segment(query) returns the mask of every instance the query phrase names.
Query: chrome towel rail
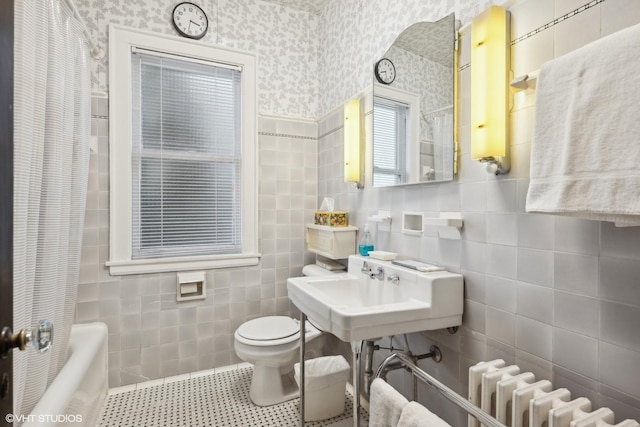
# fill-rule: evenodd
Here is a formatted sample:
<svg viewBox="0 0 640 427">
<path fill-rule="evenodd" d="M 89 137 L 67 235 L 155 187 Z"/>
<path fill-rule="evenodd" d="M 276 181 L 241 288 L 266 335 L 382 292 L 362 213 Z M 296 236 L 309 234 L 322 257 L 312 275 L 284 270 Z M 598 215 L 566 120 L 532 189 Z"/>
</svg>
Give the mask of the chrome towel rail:
<svg viewBox="0 0 640 427">
<path fill-rule="evenodd" d="M 470 415 L 474 417 L 486 427 L 506 427 L 506 426 L 473 404 L 427 373 L 415 364 L 411 357 L 403 353 L 393 353 L 384 360 L 378 368 L 376 372 L 376 378 L 381 378 L 386 380 L 386 374 L 391 370 L 400 368 L 404 368 L 411 372 L 414 378 L 418 378 L 430 386 L 434 388 L 447 399 L 458 406 Z"/>
</svg>

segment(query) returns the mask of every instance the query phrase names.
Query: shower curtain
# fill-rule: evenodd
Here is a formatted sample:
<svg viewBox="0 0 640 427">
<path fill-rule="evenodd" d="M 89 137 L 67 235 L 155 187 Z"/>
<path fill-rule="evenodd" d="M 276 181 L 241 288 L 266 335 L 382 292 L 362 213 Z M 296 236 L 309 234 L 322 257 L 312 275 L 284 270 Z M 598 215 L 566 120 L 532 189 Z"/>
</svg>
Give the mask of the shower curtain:
<svg viewBox="0 0 640 427">
<path fill-rule="evenodd" d="M 441 164 L 436 165 L 436 180 L 442 180 L 446 177 L 453 177 L 453 158 L 454 154 L 452 140 L 453 142 L 453 107 L 449 112 L 449 108 L 433 118 L 434 150 L 434 158 L 441 159 Z"/>
<path fill-rule="evenodd" d="M 14 161 L 14 329 L 35 326 L 40 319 L 48 319 L 54 323 L 54 342 L 50 352 L 39 354 L 32 349 L 14 353 L 14 411 L 27 415 L 66 361 L 68 339 L 75 312 L 88 171 L 90 127 L 90 87 L 89 50 L 83 31 L 83 25 L 74 18 L 71 10 L 64 0 L 21 0 L 15 2 Z"/>
</svg>

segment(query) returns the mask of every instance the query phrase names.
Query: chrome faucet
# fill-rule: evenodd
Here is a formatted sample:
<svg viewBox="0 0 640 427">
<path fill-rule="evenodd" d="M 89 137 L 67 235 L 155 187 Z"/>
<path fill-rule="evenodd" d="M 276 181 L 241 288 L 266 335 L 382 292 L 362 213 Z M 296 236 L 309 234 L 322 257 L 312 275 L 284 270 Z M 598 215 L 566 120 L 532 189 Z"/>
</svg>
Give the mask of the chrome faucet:
<svg viewBox="0 0 640 427">
<path fill-rule="evenodd" d="M 379 280 L 384 280 L 384 272 L 383 268 L 379 267 L 378 266 L 375 273 L 374 273 L 369 265 L 367 261 L 364 261 L 362 266 L 361 269 L 361 273 L 368 275 L 371 279 L 376 278 Z"/>
<path fill-rule="evenodd" d="M 361 269 L 361 273 L 368 275 L 371 273 L 371 270 L 369 266 L 367 261 L 364 261 L 362 266 Z"/>
<path fill-rule="evenodd" d="M 388 282 L 389 280 L 392 284 L 396 285 L 399 283 L 400 279 L 399 275 L 395 274 L 392 275 L 387 278 Z"/>
<path fill-rule="evenodd" d="M 376 278 L 379 280 L 384 280 L 384 272 L 383 268 L 379 267 L 378 267 L 375 274 L 372 270 L 369 275 L 371 279 Z"/>
</svg>

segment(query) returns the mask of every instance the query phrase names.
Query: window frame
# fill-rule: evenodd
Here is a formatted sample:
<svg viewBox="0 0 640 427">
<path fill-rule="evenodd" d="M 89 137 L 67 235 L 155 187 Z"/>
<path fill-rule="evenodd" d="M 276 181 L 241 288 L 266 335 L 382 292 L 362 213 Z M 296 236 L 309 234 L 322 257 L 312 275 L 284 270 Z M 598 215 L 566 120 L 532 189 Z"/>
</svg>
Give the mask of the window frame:
<svg viewBox="0 0 640 427">
<path fill-rule="evenodd" d="M 254 54 L 166 35 L 110 24 L 109 29 L 109 101 L 110 219 L 110 251 L 107 263 L 111 275 L 120 275 L 208 269 L 257 265 L 260 258 L 258 247 L 257 141 L 256 82 L 256 59 Z M 242 67 L 241 124 L 242 143 L 241 192 L 242 207 L 241 232 L 242 249 L 241 253 L 144 259 L 132 259 L 132 103 L 131 90 L 132 74 L 131 53 L 133 48 L 156 51 L 179 57 L 226 64 Z"/>
<path fill-rule="evenodd" d="M 371 99 L 370 104 L 372 113 L 374 108 L 375 98 L 381 98 L 396 103 L 405 104 L 408 108 L 406 134 L 407 146 L 405 150 L 406 162 L 406 171 L 407 182 L 394 185 L 394 186 L 409 185 L 416 182 L 412 179 L 419 177 L 420 161 L 420 148 L 419 144 L 420 140 L 420 97 L 416 94 L 392 87 L 375 83 L 372 87 Z M 372 136 L 370 140 L 370 152 L 367 156 L 367 161 L 365 165 L 367 174 L 367 185 L 373 186 L 373 134 L 372 130 L 374 125 L 372 121 L 370 127 Z M 375 119 L 371 113 L 373 121 Z"/>
</svg>

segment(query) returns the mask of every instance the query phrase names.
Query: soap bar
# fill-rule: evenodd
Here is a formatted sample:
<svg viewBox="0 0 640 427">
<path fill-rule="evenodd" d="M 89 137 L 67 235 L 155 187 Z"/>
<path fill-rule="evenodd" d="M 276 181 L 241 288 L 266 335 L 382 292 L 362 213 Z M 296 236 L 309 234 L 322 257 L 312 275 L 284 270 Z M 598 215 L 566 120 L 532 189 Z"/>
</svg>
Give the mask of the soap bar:
<svg viewBox="0 0 640 427">
<path fill-rule="evenodd" d="M 348 226 L 348 212 L 330 211 L 316 211 L 314 217 L 314 223 L 318 225 L 333 226 L 333 227 Z"/>
<path fill-rule="evenodd" d="M 410 260 L 403 260 L 401 261 L 395 260 L 391 263 L 397 265 L 416 270 L 422 272 L 429 272 L 442 271 L 445 269 L 442 267 L 416 261 Z"/>
</svg>

